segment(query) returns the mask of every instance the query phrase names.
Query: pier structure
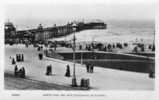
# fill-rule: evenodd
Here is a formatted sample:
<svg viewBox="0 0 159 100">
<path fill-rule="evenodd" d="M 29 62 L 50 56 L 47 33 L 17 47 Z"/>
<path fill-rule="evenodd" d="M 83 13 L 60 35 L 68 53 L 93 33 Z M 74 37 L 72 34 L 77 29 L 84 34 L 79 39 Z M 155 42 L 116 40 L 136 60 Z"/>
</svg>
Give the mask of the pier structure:
<svg viewBox="0 0 159 100">
<path fill-rule="evenodd" d="M 48 39 L 60 37 L 68 35 L 73 33 L 73 26 L 71 25 L 76 24 L 76 31 L 79 31 L 91 29 L 106 29 L 106 24 L 103 22 L 91 22 L 87 23 L 81 22 L 75 22 L 77 23 L 73 22 L 67 23 L 66 25 L 60 26 L 56 26 L 56 24 L 53 25 L 55 26 L 49 27 L 45 27 L 41 24 L 39 24 L 39 26 L 37 28 L 33 29 L 20 30 L 16 30 L 16 28 L 14 24 L 10 22 L 6 22 L 8 23 L 5 23 L 5 39 L 7 43 L 11 38 L 13 43 L 13 37 L 15 37 L 17 41 L 18 40 L 27 40 L 36 42 L 37 41 L 43 41 L 43 42 L 47 40 Z"/>
</svg>

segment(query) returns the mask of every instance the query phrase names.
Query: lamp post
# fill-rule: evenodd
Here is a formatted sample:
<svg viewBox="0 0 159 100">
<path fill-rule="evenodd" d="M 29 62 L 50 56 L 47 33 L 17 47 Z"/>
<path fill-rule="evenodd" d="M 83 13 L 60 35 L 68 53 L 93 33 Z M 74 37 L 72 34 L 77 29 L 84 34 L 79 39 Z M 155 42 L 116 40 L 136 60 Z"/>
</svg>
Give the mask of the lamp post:
<svg viewBox="0 0 159 100">
<path fill-rule="evenodd" d="M 75 34 L 76 28 L 76 24 L 74 24 L 72 25 L 74 34 L 73 35 L 73 75 L 72 82 L 72 86 L 75 87 L 77 86 L 76 78 L 75 67 L 75 50 L 76 46 L 75 39 L 76 41 Z"/>
<path fill-rule="evenodd" d="M 93 37 L 92 40 L 92 59 L 94 59 L 94 45 L 95 39 L 94 41 L 95 37 Z"/>
<path fill-rule="evenodd" d="M 155 29 L 154 32 L 154 36 L 153 43 L 155 46 Z"/>
</svg>

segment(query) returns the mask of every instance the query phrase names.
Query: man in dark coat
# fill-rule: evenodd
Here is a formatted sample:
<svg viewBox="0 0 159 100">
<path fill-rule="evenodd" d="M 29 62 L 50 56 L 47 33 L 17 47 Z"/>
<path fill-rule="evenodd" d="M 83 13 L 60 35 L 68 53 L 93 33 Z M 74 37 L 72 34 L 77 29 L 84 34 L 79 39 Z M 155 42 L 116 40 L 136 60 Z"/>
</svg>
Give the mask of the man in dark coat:
<svg viewBox="0 0 159 100">
<path fill-rule="evenodd" d="M 21 54 L 21 61 L 24 61 L 24 56 L 25 55 Z"/>
<path fill-rule="evenodd" d="M 43 58 L 43 54 L 41 53 L 39 53 L 39 59 L 42 60 Z"/>
<path fill-rule="evenodd" d="M 14 72 L 15 77 L 17 77 L 18 68 L 17 65 L 15 65 Z"/>
<path fill-rule="evenodd" d="M 21 56 L 22 55 L 18 54 L 18 61 L 21 61 Z"/>
<path fill-rule="evenodd" d="M 90 67 L 90 72 L 93 73 L 94 67 L 92 64 Z"/>
<path fill-rule="evenodd" d="M 67 77 L 70 77 L 70 68 L 68 64 L 67 67 L 65 76 Z"/>
<path fill-rule="evenodd" d="M 26 68 L 22 67 L 22 76 L 20 77 L 25 78 L 25 69 Z"/>
<path fill-rule="evenodd" d="M 17 63 L 19 59 L 18 57 L 18 54 L 16 54 L 16 59 Z"/>
<path fill-rule="evenodd" d="M 52 66 L 50 65 L 48 65 L 46 71 L 46 75 L 51 75 L 52 73 Z"/>
<path fill-rule="evenodd" d="M 89 74 L 89 64 L 86 64 L 86 69 Z"/>
<path fill-rule="evenodd" d="M 13 57 L 12 62 L 13 65 L 17 63 L 16 62 L 14 58 Z"/>
<path fill-rule="evenodd" d="M 47 66 L 46 69 L 46 75 L 49 75 L 49 66 Z"/>
</svg>

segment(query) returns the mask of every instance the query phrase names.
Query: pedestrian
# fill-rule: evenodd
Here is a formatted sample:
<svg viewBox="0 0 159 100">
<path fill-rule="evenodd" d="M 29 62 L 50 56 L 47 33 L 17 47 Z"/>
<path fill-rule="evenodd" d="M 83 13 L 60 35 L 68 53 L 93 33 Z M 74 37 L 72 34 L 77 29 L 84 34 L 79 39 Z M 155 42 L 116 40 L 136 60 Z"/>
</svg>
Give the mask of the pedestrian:
<svg viewBox="0 0 159 100">
<path fill-rule="evenodd" d="M 21 61 L 21 58 L 19 53 L 18 56 L 18 61 Z"/>
<path fill-rule="evenodd" d="M 89 74 L 89 64 L 86 64 L 86 69 Z"/>
<path fill-rule="evenodd" d="M 20 53 L 19 55 L 19 61 L 21 62 L 22 61 L 22 57 Z"/>
<path fill-rule="evenodd" d="M 17 62 L 19 62 L 19 54 L 17 54 Z"/>
<path fill-rule="evenodd" d="M 48 65 L 46 71 L 46 75 L 51 75 L 52 73 L 52 66 L 50 65 Z"/>
<path fill-rule="evenodd" d="M 154 64 L 150 66 L 149 69 L 149 77 L 151 78 L 155 78 L 155 71 Z"/>
<path fill-rule="evenodd" d="M 84 49 L 88 50 L 88 45 L 86 43 L 86 48 Z"/>
<path fill-rule="evenodd" d="M 24 56 L 25 55 L 21 54 L 21 60 L 24 61 Z"/>
<path fill-rule="evenodd" d="M 21 77 L 24 78 L 25 78 L 25 69 L 26 68 L 22 67 L 22 73 Z"/>
<path fill-rule="evenodd" d="M 49 66 L 47 66 L 46 69 L 46 75 L 49 75 Z"/>
<path fill-rule="evenodd" d="M 79 50 L 82 50 L 82 45 L 80 45 L 79 48 Z"/>
<path fill-rule="evenodd" d="M 43 54 L 41 53 L 39 53 L 39 59 L 42 60 L 43 58 Z"/>
<path fill-rule="evenodd" d="M 13 65 L 17 63 L 16 62 L 14 58 L 13 57 L 12 62 Z"/>
<path fill-rule="evenodd" d="M 18 54 L 16 54 L 16 60 L 18 63 Z"/>
<path fill-rule="evenodd" d="M 28 48 L 28 45 L 27 42 L 25 46 Z"/>
<path fill-rule="evenodd" d="M 17 77 L 18 68 L 17 65 L 15 65 L 14 72 L 15 77 Z"/>
<path fill-rule="evenodd" d="M 92 64 L 90 67 L 90 72 L 93 73 L 94 67 Z"/>
<path fill-rule="evenodd" d="M 23 61 L 23 57 L 22 59 L 23 55 L 24 54 L 20 54 L 21 58 L 20 56 L 21 60 L 22 61 Z"/>
<path fill-rule="evenodd" d="M 70 77 L 70 68 L 68 64 L 67 67 L 65 76 L 67 77 Z"/>
<path fill-rule="evenodd" d="M 38 46 L 37 51 L 40 51 L 40 46 Z"/>
<path fill-rule="evenodd" d="M 43 46 L 41 46 L 40 49 L 43 50 Z"/>
<path fill-rule="evenodd" d="M 22 78 L 23 74 L 22 76 L 23 72 L 23 69 L 21 67 L 17 74 L 18 77 Z"/>
<path fill-rule="evenodd" d="M 51 76 L 52 74 L 52 65 L 50 63 L 50 69 L 49 67 L 50 73 Z"/>
<path fill-rule="evenodd" d="M 48 54 L 48 52 L 46 48 L 44 51 L 45 56 L 49 55 Z"/>
<path fill-rule="evenodd" d="M 20 61 L 20 54 L 18 54 L 18 61 Z"/>
<path fill-rule="evenodd" d="M 105 45 L 104 50 L 105 51 L 107 51 L 107 47 Z"/>
</svg>

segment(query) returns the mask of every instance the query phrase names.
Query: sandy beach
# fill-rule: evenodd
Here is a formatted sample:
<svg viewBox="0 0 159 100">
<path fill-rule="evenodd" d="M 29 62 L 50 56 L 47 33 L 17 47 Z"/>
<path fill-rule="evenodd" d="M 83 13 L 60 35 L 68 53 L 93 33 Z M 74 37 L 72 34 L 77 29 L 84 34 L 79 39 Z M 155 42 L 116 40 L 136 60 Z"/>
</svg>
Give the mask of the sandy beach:
<svg viewBox="0 0 159 100">
<path fill-rule="evenodd" d="M 116 42 L 122 43 L 126 42 L 130 43 L 137 42 L 141 42 L 147 44 L 152 44 L 153 42 L 154 36 L 152 35 L 140 35 L 132 34 L 126 33 L 128 34 L 124 34 L 109 32 L 109 29 L 97 30 L 93 29 L 95 30 L 85 30 L 80 32 L 76 32 L 76 41 L 77 43 L 84 42 L 89 42 L 87 43 L 94 41 L 104 43 L 118 43 Z M 73 39 L 73 34 L 71 34 L 69 35 L 64 37 L 58 38 L 49 39 L 48 41 L 62 41 L 64 40 L 69 41 Z"/>
</svg>

